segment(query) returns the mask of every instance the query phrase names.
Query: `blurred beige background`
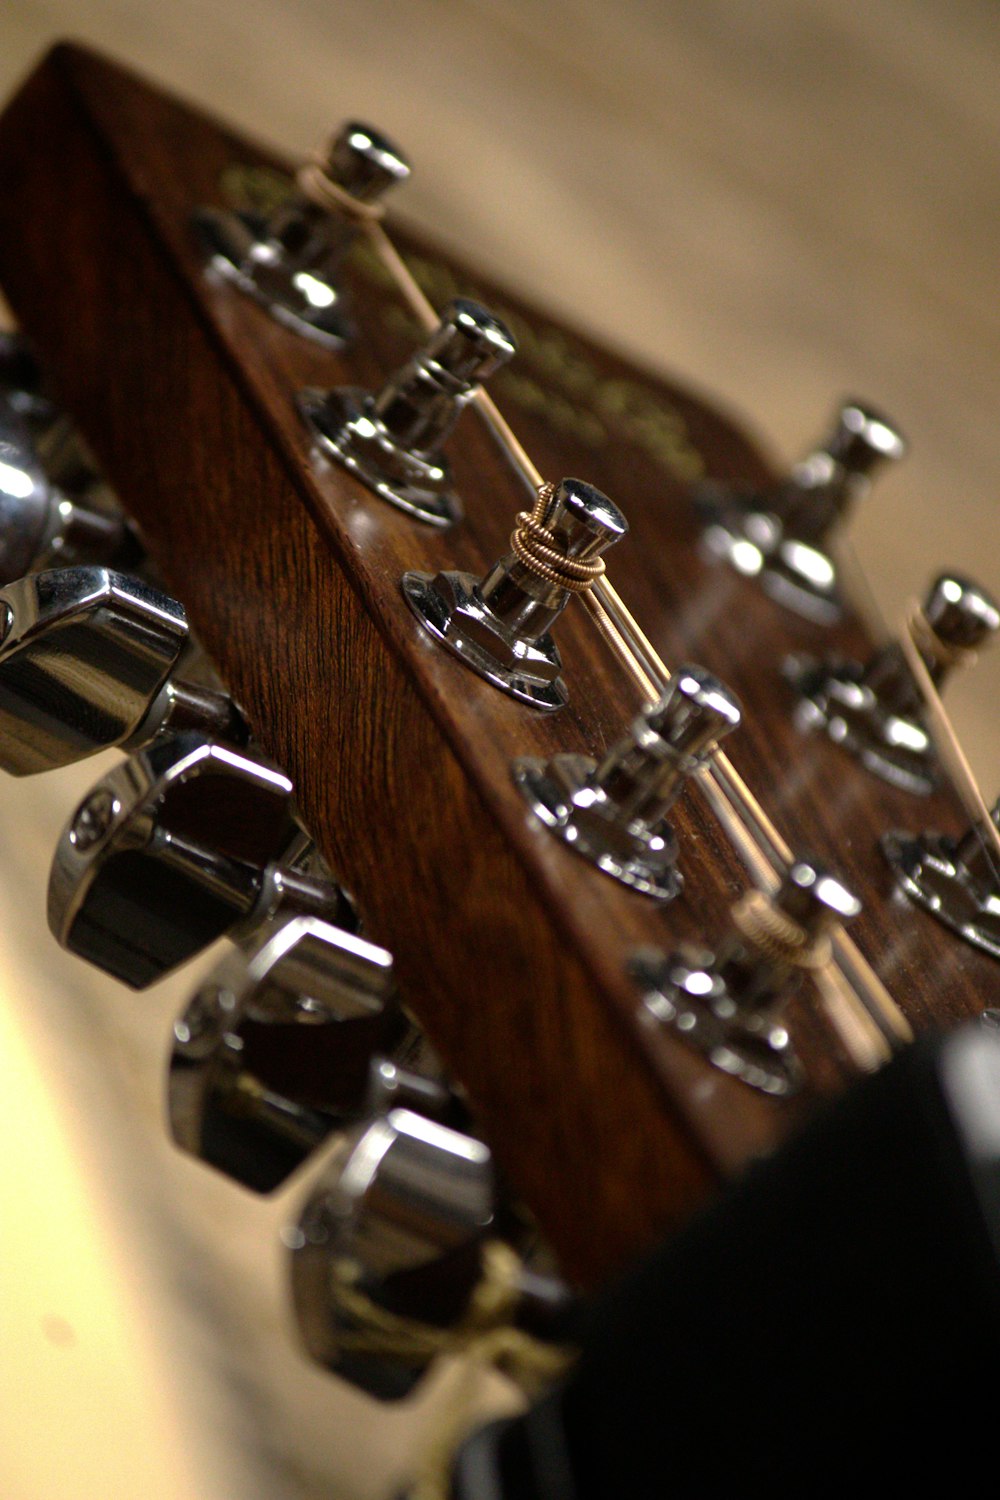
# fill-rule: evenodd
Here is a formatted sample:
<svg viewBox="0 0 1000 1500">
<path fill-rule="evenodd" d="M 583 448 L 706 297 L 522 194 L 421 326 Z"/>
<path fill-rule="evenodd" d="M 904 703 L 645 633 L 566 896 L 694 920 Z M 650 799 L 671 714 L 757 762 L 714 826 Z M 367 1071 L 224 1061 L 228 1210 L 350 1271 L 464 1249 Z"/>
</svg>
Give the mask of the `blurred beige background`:
<svg viewBox="0 0 1000 1500">
<path fill-rule="evenodd" d="M 879 487 L 853 527 L 857 546 L 890 621 L 940 564 L 963 568 L 1000 591 L 1000 312 L 995 291 L 1000 209 L 1000 13 L 992 0 L 867 0 L 865 6 L 803 0 L 549 0 L 405 0 L 379 5 L 357 0 L 8 0 L 0 13 L 0 91 L 7 92 L 48 42 L 66 33 L 104 47 L 262 136 L 299 154 L 347 112 L 380 124 L 410 151 L 418 172 L 404 199 L 410 217 L 513 285 L 656 366 L 683 374 L 746 418 L 776 452 L 790 459 L 823 430 L 835 399 L 850 392 L 882 404 L 912 438 L 912 457 Z M 2 1489 L 13 1500 L 53 1496 L 382 1494 L 412 1419 L 399 1413 L 379 1428 L 367 1406 L 302 1367 L 285 1344 L 276 1233 L 282 1210 L 248 1201 L 168 1150 L 159 1125 L 160 1070 L 172 1016 L 193 985 L 188 976 L 137 1002 L 56 953 L 42 920 L 47 857 L 74 799 L 99 772 L 0 789 L 3 1014 L 27 1082 L 10 1107 L 18 1145 L 5 1187 L 5 1289 L 0 1321 L 18 1311 L 17 1358 L 0 1375 L 0 1479 L 17 1433 L 28 1456 Z M 956 716 L 990 801 L 1000 789 L 1000 651 L 953 693 Z M 39 1291 L 12 1293 L 19 1268 L 36 1264 L 39 1244 L 66 1246 L 92 1279 L 77 1321 L 60 1304 L 58 1262 Z M 60 1415 L 70 1386 L 94 1396 L 75 1427 Z M 183 1309 L 150 1322 L 140 1312 L 173 1305 L 183 1291 Z M 99 1455 L 120 1465 L 111 1483 Z M 225 1246 L 209 1227 L 226 1223 Z M 80 1331 L 102 1327 L 105 1343 Z"/>
</svg>

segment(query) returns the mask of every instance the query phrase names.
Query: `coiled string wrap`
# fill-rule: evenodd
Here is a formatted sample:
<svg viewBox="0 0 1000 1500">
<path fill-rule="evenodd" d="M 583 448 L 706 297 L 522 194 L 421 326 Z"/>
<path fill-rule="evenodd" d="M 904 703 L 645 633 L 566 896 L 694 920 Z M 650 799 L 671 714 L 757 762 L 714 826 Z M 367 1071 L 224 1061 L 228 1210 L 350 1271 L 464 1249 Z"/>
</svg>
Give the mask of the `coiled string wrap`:
<svg viewBox="0 0 1000 1500">
<path fill-rule="evenodd" d="M 605 574 L 604 558 L 578 559 L 570 557 L 559 546 L 553 532 L 544 525 L 544 517 L 556 488 L 555 483 L 549 482 L 539 486 L 533 510 L 518 512 L 510 541 L 511 549 L 524 567 L 544 581 L 573 593 L 584 593 Z"/>
<path fill-rule="evenodd" d="M 972 647 L 965 647 L 945 641 L 934 629 L 921 606 L 913 605 L 906 623 L 913 639 L 923 656 L 941 670 L 971 666 L 977 660 L 977 650 Z"/>
<path fill-rule="evenodd" d="M 296 174 L 296 184 L 302 194 L 311 202 L 328 212 L 338 214 L 357 224 L 372 224 L 382 219 L 385 212 L 385 205 L 379 202 L 367 203 L 349 193 L 331 178 L 326 170 L 322 153 L 317 153 L 301 166 Z"/>
<path fill-rule="evenodd" d="M 825 969 L 832 962 L 832 947 L 828 937 L 823 935 L 811 940 L 804 929 L 776 907 L 764 892 L 755 889 L 747 892 L 734 906 L 731 912 L 733 922 L 740 934 L 769 960 L 813 972 Z"/>
</svg>

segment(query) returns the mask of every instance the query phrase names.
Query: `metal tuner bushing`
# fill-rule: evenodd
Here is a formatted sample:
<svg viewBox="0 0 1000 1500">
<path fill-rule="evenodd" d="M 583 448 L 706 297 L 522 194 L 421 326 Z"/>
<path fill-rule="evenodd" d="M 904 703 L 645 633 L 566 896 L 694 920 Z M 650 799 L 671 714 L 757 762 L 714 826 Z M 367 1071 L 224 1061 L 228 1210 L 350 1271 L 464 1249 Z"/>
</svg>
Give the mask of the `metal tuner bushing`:
<svg viewBox="0 0 1000 1500">
<path fill-rule="evenodd" d="M 958 839 L 931 830 L 915 836 L 897 830 L 884 835 L 881 848 L 894 873 L 897 891 L 972 945 L 1000 959 L 1000 857 L 994 837 L 1000 830 L 1000 799 L 989 812 L 994 834 L 987 828 L 973 825 Z"/>
<path fill-rule="evenodd" d="M 866 769 L 907 791 L 923 795 L 933 790 L 940 778 L 939 761 L 926 723 L 923 698 L 899 639 L 879 647 L 866 664 L 831 656 L 822 661 L 803 656 L 793 657 L 785 664 L 785 674 L 799 695 L 798 720 L 803 728 L 821 728 L 834 742 L 843 745 Z M 1000 626 L 1000 608 L 983 587 L 957 573 L 947 573 L 934 580 L 915 623 L 915 645 L 938 691 L 942 690 L 952 672 L 991 642 Z"/>
<path fill-rule="evenodd" d="M 355 334 L 339 272 L 340 264 L 358 231 L 359 218 L 378 210 L 386 192 L 409 177 L 410 165 L 396 146 L 377 130 L 357 122 L 348 122 L 335 135 L 324 153 L 305 169 L 314 191 L 294 190 L 269 218 L 205 207 L 196 212 L 194 223 L 209 266 L 265 307 L 272 317 L 297 333 L 332 349 L 342 348 Z"/>
<path fill-rule="evenodd" d="M 301 391 L 298 404 L 323 456 L 343 466 L 377 496 L 429 525 L 447 527 L 461 518 L 463 510 L 443 447 L 461 413 L 484 382 L 516 353 L 515 341 L 503 323 L 478 303 L 458 298 L 445 309 L 437 330 L 375 395 L 354 387 Z"/>
<path fill-rule="evenodd" d="M 568 691 L 562 676 L 562 661 L 550 630 L 570 600 L 577 579 L 599 564 L 601 555 L 628 532 L 627 519 L 606 495 L 583 480 L 568 478 L 543 488 L 531 520 L 536 535 L 545 537 L 545 551 L 561 555 L 566 565 L 555 569 L 531 563 L 531 547 L 522 545 L 501 558 L 480 580 L 466 573 L 444 572 L 433 575 L 408 571 L 401 581 L 404 597 L 428 634 L 478 674 L 523 703 L 545 710 L 556 710 L 568 702 Z"/>
<path fill-rule="evenodd" d="M 0 767 L 14 775 L 29 775 L 70 764 L 113 746 L 135 749 L 170 731 L 197 730 L 239 746 L 250 734 L 241 714 L 225 693 L 179 679 L 175 672 L 190 641 L 186 616 L 180 603 L 138 579 L 103 567 L 85 566 L 35 573 L 0 590 Z"/>
<path fill-rule="evenodd" d="M 712 482 L 698 486 L 694 498 L 703 522 L 707 550 L 731 564 L 742 575 L 758 579 L 764 589 L 779 602 L 818 623 L 829 624 L 841 617 L 844 603 L 837 564 L 829 544 L 834 532 L 843 524 L 852 506 L 869 491 L 875 473 L 884 463 L 904 457 L 907 443 L 894 424 L 876 409 L 854 400 L 842 404 L 829 437 L 796 465 L 785 480 L 764 489 Z"/>
<path fill-rule="evenodd" d="M 840 878 L 812 860 L 798 859 L 789 869 L 778 892 L 770 898 L 755 890 L 732 907 L 733 931 L 713 951 L 687 947 L 668 955 L 651 948 L 634 953 L 629 969 L 642 994 L 640 1015 L 647 1024 L 668 1030 L 701 1053 L 712 1065 L 759 1091 L 776 1096 L 790 1095 L 801 1086 L 802 1072 L 783 1015 L 809 969 L 823 960 L 830 926 L 853 919 L 861 905 Z"/>
<path fill-rule="evenodd" d="M 616 744 L 600 762 L 580 755 L 562 754 L 546 760 L 519 758 L 512 767 L 513 780 L 542 824 L 574 852 L 610 876 L 647 895 L 666 902 L 678 894 L 684 882 L 677 865 L 677 839 L 666 817 L 690 777 L 713 758 L 719 742 L 740 724 L 738 701 L 724 685 L 699 666 L 683 666 L 676 671 L 666 695 L 635 718 L 630 734 Z"/>
</svg>

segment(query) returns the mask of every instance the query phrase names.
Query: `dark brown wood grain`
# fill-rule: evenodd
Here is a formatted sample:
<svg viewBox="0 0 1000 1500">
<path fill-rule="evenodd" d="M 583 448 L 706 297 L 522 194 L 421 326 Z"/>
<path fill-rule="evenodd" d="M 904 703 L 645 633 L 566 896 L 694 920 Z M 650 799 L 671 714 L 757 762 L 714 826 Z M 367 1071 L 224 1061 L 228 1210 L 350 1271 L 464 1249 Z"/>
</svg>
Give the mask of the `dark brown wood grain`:
<svg viewBox="0 0 1000 1500">
<path fill-rule="evenodd" d="M 805 996 L 791 1019 L 811 1087 L 794 1105 L 770 1102 L 709 1068 L 674 1039 L 639 1023 L 625 962 L 634 946 L 713 938 L 746 877 L 707 807 L 691 793 L 676 812 L 687 891 L 665 912 L 584 865 L 533 823 L 509 779 L 514 756 L 572 750 L 598 754 L 623 732 L 638 699 L 576 605 L 558 625 L 573 702 L 557 716 L 539 716 L 486 686 L 423 637 L 399 594 L 404 569 L 450 566 L 481 572 L 503 549 L 525 491 L 484 427 L 466 414 L 449 445 L 468 520 L 445 535 L 428 530 L 375 499 L 338 469 L 316 463 L 292 398 L 301 385 L 378 384 L 412 347 L 412 320 L 363 254 L 347 265 L 362 334 L 352 350 L 335 358 L 296 338 L 232 289 L 205 278 L 189 221 L 196 205 L 219 201 L 227 168 L 273 158 L 94 55 L 64 47 L 45 61 L 0 121 L 0 281 L 72 410 L 140 523 L 164 574 L 270 753 L 294 778 L 306 821 L 360 903 L 370 934 L 394 951 L 405 996 L 469 1091 L 503 1166 L 534 1209 L 572 1273 L 592 1282 L 689 1213 L 722 1176 L 777 1142 L 816 1096 L 843 1086 L 852 1073 L 827 1023 Z M 713 476 L 766 480 L 769 467 L 737 428 L 677 386 L 633 369 L 399 230 L 397 238 L 441 289 L 473 290 L 517 324 L 523 349 L 497 399 L 545 475 L 586 477 L 623 505 L 633 532 L 608 558 L 613 579 L 667 662 L 699 661 L 728 681 L 747 715 L 731 754 L 793 847 L 836 864 L 866 904 L 855 936 L 917 1029 L 956 1022 L 996 999 L 1000 968 L 892 896 L 876 840 L 890 826 L 961 828 L 964 819 L 952 794 L 916 800 L 864 774 L 833 745 L 795 730 L 779 666 L 789 650 L 869 648 L 857 619 L 823 632 L 766 600 L 751 583 L 703 560 L 687 487 L 693 453 Z"/>
</svg>

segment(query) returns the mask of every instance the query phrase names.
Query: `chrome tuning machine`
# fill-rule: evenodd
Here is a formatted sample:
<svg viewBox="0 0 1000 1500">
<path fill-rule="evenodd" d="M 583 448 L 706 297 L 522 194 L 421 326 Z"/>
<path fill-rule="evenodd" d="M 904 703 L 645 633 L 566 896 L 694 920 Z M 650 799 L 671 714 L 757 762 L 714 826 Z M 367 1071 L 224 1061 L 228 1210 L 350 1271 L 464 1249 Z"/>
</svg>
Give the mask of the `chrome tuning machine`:
<svg viewBox="0 0 1000 1500">
<path fill-rule="evenodd" d="M 391 955 L 381 947 L 312 915 L 277 917 L 226 955 L 201 985 L 175 1026 L 168 1089 L 168 1111 L 173 1137 L 181 1147 L 254 1190 L 265 1193 L 277 1187 L 331 1133 L 406 1086 L 410 1071 L 388 1055 L 410 1043 L 412 1032 L 396 1002 Z M 436 1099 L 434 1079 L 428 1077 L 413 1086 L 419 1097 Z"/>
<path fill-rule="evenodd" d="M 0 767 L 15 775 L 28 775 L 64 766 L 116 745 L 136 750 L 164 734 L 195 730 L 238 746 L 250 735 L 239 711 L 225 693 L 181 679 L 175 672 L 190 641 L 186 617 L 181 604 L 138 579 L 102 567 L 86 566 L 32 574 L 0 590 Z"/>
<path fill-rule="evenodd" d="M 763 490 L 712 482 L 699 486 L 695 502 L 705 525 L 704 537 L 708 549 L 746 576 L 756 578 L 771 596 L 791 609 L 824 625 L 839 619 L 844 609 L 836 562 L 828 547 L 828 538 L 841 525 L 853 503 L 866 494 L 880 465 L 904 457 L 907 443 L 893 424 L 881 413 L 855 400 L 841 406 L 831 436 L 796 465 L 784 481 Z"/>
<path fill-rule="evenodd" d="M 35 571 L 85 560 L 125 568 L 137 566 L 144 552 L 136 533 L 98 479 L 67 420 L 56 416 L 50 404 L 32 390 L 21 392 L 4 389 L 0 369 L 0 586 Z M 27 369 L 18 377 L 18 364 L 11 353 L 9 378 L 29 378 Z"/>
<path fill-rule="evenodd" d="M 607 874 L 641 892 L 666 902 L 678 894 L 684 881 L 677 867 L 677 839 L 666 818 L 689 778 L 712 759 L 719 741 L 740 724 L 740 705 L 726 687 L 699 666 L 685 666 L 678 669 L 665 696 L 636 717 L 629 735 L 615 745 L 600 763 L 582 755 L 560 754 L 547 761 L 524 757 L 514 763 L 512 778 L 542 824 L 576 853 Z"/>
<path fill-rule="evenodd" d="M 250 753 L 185 733 L 156 741 L 109 772 L 82 801 L 61 835 L 51 870 L 48 897 L 49 926 L 61 945 L 136 989 L 146 988 L 224 935 L 240 937 L 281 911 L 315 915 L 348 929 L 355 925 L 352 903 L 337 886 L 281 861 L 302 838 L 292 810 L 292 785 L 285 775 Z"/>
<path fill-rule="evenodd" d="M 321 160 L 306 169 L 316 185 L 316 198 L 296 189 L 268 218 L 210 208 L 199 209 L 194 222 L 210 266 L 264 306 L 276 320 L 300 334 L 335 350 L 343 347 L 354 334 L 345 293 L 339 283 L 339 267 L 358 230 L 359 219 L 378 213 L 384 194 L 410 176 L 410 165 L 395 145 L 372 127 L 350 121 L 334 136 Z"/>
<path fill-rule="evenodd" d="M 522 544 L 499 560 L 481 580 L 463 572 L 407 573 L 402 578 L 403 595 L 422 625 L 433 637 L 480 676 L 522 702 L 543 710 L 556 710 L 568 702 L 568 691 L 562 677 L 562 661 L 550 630 L 569 601 L 573 588 L 608 548 L 628 533 L 628 522 L 617 506 L 596 488 L 578 479 L 567 478 L 542 490 L 531 521 L 537 535 L 546 536 L 545 551 L 565 560 L 563 569 L 531 563 L 532 547 Z"/>
<path fill-rule="evenodd" d="M 733 907 L 733 933 L 713 952 L 686 947 L 667 957 L 657 950 L 639 950 L 631 960 L 630 971 L 642 993 L 642 1017 L 648 1023 L 668 1030 L 702 1053 L 718 1069 L 769 1095 L 786 1096 L 801 1085 L 802 1072 L 782 1017 L 785 1007 L 796 992 L 804 972 L 823 961 L 828 927 L 856 916 L 861 905 L 840 879 L 810 860 L 800 860 L 793 864 L 773 899 L 753 891 Z"/>
<path fill-rule="evenodd" d="M 978 948 L 1000 959 L 1000 851 L 997 841 L 1000 836 L 1000 799 L 989 813 L 992 829 L 973 826 L 959 839 L 929 831 L 915 837 L 895 830 L 882 837 L 882 849 L 894 873 L 897 891 Z"/>
<path fill-rule="evenodd" d="M 311 1195 L 296 1226 L 284 1236 L 291 1249 L 291 1290 L 300 1336 L 311 1358 L 381 1400 L 407 1396 L 445 1343 L 445 1333 L 459 1328 L 471 1335 L 487 1331 L 498 1317 L 540 1337 L 558 1336 L 570 1297 L 563 1283 L 551 1275 L 529 1270 L 502 1240 L 492 1238 L 497 1218 L 492 1160 L 488 1148 L 475 1137 L 429 1119 L 412 1109 L 394 1108 L 355 1127 L 346 1138 L 342 1154 Z M 477 1305 L 477 1290 L 490 1278 L 492 1312 Z M 391 1333 L 397 1327 L 403 1334 L 394 1349 Z"/>
<path fill-rule="evenodd" d="M 466 299 L 456 299 L 446 308 L 436 331 L 375 396 L 353 386 L 323 391 L 308 389 L 299 394 L 298 405 L 323 455 L 341 464 L 381 499 L 429 524 L 445 528 L 462 518 L 463 510 L 442 448 L 462 412 L 484 381 L 513 356 L 517 347 L 507 328 L 481 305 Z"/>
<path fill-rule="evenodd" d="M 935 747 L 925 723 L 923 699 L 898 639 L 881 646 L 866 664 L 834 658 L 821 662 L 805 657 L 793 657 L 786 665 L 786 674 L 800 696 L 799 718 L 804 727 L 820 727 L 837 743 L 844 745 L 866 768 L 899 787 L 915 793 L 928 793 L 936 786 L 939 776 Z M 1000 607 L 981 586 L 957 574 L 944 574 L 935 580 L 916 620 L 915 645 L 937 689 L 941 689 L 953 668 L 989 642 L 1000 627 Z"/>
</svg>

